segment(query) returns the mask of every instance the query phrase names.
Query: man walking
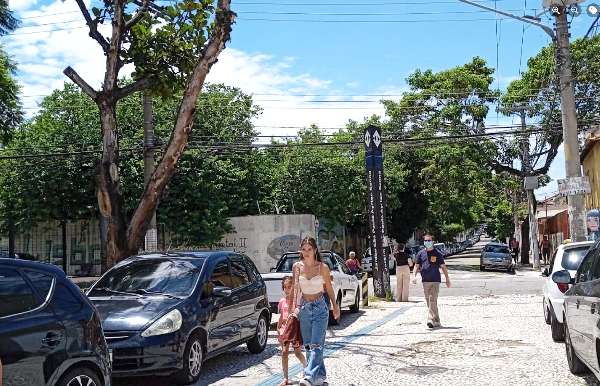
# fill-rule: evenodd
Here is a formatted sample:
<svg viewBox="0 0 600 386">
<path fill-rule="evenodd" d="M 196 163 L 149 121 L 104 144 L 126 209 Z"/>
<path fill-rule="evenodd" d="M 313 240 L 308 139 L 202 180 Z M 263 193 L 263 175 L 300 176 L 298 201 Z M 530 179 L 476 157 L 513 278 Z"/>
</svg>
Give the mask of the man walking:
<svg viewBox="0 0 600 386">
<path fill-rule="evenodd" d="M 440 268 L 445 276 L 446 287 L 450 288 L 451 284 L 443 256 L 438 250 L 434 248 L 434 240 L 432 235 L 426 234 L 424 237 L 424 246 L 426 247 L 417 254 L 416 258 L 413 281 L 416 281 L 416 273 L 421 273 L 423 287 L 425 297 L 429 311 L 427 325 L 431 329 L 437 327 L 441 327 L 437 303 L 441 281 Z"/>
</svg>

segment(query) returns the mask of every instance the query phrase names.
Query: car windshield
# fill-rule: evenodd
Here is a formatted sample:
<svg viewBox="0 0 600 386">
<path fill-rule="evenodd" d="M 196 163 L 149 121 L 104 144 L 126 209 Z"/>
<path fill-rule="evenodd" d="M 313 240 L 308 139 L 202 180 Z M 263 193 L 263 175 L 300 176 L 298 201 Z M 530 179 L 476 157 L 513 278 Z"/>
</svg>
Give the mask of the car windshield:
<svg viewBox="0 0 600 386">
<path fill-rule="evenodd" d="M 485 248 L 485 252 L 493 253 L 506 254 L 510 254 L 510 252 L 508 248 L 504 246 L 486 246 Z"/>
<path fill-rule="evenodd" d="M 570 248 L 565 250 L 563 254 L 561 265 L 562 265 L 563 269 L 576 271 L 579 267 L 584 257 L 590 246 L 580 246 L 582 247 Z"/>
<path fill-rule="evenodd" d="M 177 296 L 187 296 L 191 293 L 200 273 L 200 269 L 203 259 L 198 259 L 193 263 L 189 261 L 165 259 L 152 259 L 150 260 L 142 260 L 114 268 L 95 285 L 90 296 L 99 295 L 100 293 L 109 294 L 128 293 L 144 295 L 153 293 Z"/>
<path fill-rule="evenodd" d="M 276 272 L 288 273 L 293 271 L 292 270 L 293 265 L 300 260 L 299 254 L 287 254 L 282 257 L 277 267 Z M 333 270 L 333 265 L 330 254 L 323 254 L 322 252 L 321 256 L 323 260 L 328 266 L 330 270 Z"/>
</svg>

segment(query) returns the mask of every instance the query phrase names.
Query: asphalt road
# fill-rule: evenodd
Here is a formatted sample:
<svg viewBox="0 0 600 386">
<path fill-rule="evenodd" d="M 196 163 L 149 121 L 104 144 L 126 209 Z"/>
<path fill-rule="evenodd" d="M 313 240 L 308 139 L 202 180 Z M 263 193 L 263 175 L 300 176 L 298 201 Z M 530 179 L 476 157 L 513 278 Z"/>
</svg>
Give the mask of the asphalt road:
<svg viewBox="0 0 600 386">
<path fill-rule="evenodd" d="M 514 274 L 503 271 L 488 271 L 480 272 L 479 267 L 479 257 L 484 246 L 490 239 L 483 239 L 473 247 L 462 253 L 445 259 L 448 267 L 451 283 L 451 288 L 447 288 L 443 283 L 439 296 L 483 296 L 516 294 L 525 295 L 541 295 L 544 278 L 541 276 L 541 272 L 530 268 L 518 267 Z M 423 292 L 419 275 L 417 284 L 411 284 L 409 297 L 423 297 Z M 396 287 L 396 278 L 393 274 L 390 278 L 393 293 Z M 369 294 L 373 295 L 372 277 L 369 281 Z"/>
</svg>

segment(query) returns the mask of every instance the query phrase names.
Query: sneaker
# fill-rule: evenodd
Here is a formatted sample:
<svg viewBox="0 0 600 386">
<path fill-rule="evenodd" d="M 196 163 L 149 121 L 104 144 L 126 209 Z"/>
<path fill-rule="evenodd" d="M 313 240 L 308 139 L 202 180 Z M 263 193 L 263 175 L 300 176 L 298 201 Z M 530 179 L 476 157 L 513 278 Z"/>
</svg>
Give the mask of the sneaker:
<svg viewBox="0 0 600 386">
<path fill-rule="evenodd" d="M 433 329 L 434 328 L 434 324 L 431 322 L 427 322 L 427 326 L 429 329 Z"/>
</svg>

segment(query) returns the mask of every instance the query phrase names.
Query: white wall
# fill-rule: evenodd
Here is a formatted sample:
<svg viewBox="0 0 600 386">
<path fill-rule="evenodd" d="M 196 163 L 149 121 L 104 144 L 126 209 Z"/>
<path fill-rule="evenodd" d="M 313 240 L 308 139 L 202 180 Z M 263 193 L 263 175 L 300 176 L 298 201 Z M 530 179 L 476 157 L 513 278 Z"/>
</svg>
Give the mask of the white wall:
<svg viewBox="0 0 600 386">
<path fill-rule="evenodd" d="M 218 246 L 224 249 L 230 249 L 245 254 L 251 258 L 261 273 L 269 272 L 270 268 L 274 266 L 284 252 L 297 251 L 301 240 L 308 235 L 315 237 L 314 227 L 315 219 L 314 215 L 264 215 L 260 216 L 231 217 L 229 220 L 235 231 L 224 236 Z"/>
</svg>

